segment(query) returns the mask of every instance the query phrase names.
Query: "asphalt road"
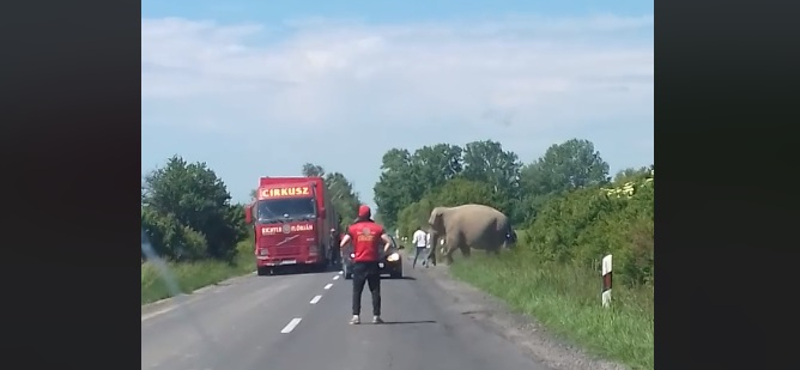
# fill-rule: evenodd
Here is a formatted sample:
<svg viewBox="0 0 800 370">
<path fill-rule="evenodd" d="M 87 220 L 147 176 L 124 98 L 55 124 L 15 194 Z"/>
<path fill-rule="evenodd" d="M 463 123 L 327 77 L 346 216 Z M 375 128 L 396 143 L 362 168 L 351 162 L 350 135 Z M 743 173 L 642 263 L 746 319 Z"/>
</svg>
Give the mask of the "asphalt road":
<svg viewBox="0 0 800 370">
<path fill-rule="evenodd" d="M 349 325 L 350 314 L 351 282 L 335 272 L 261 277 L 253 275 L 238 279 L 227 285 L 209 288 L 177 303 L 142 310 L 142 370 L 308 370 L 312 369 L 355 370 L 413 370 L 418 369 L 435 370 L 547 370 L 544 366 L 528 357 L 516 346 L 458 311 L 465 308 L 455 307 L 434 284 L 428 284 L 430 277 L 411 269 L 409 263 L 405 265 L 406 280 L 382 280 L 384 325 L 371 325 L 371 299 L 366 287 L 362 299 L 362 325 Z"/>
</svg>

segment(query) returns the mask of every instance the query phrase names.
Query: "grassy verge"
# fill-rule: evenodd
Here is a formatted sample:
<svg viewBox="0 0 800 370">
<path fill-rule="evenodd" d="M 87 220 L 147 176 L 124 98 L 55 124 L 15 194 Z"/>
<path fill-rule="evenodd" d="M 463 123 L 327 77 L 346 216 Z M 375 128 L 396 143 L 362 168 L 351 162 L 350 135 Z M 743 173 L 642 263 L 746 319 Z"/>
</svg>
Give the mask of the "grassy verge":
<svg viewBox="0 0 800 370">
<path fill-rule="evenodd" d="M 588 268 L 551 264 L 541 264 L 521 250 L 502 254 L 499 258 L 473 252 L 473 258 L 457 260 L 450 269 L 453 276 L 504 300 L 514 309 L 531 316 L 555 333 L 599 356 L 625 364 L 636 370 L 654 368 L 654 292 L 652 286 L 627 288 L 618 284 L 614 286 L 612 308 L 606 309 L 601 308 L 600 293 L 601 281 L 598 273 Z"/>
<path fill-rule="evenodd" d="M 214 284 L 227 279 L 249 273 L 255 269 L 255 256 L 251 253 L 240 251 L 236 259 L 231 263 L 210 260 L 187 263 L 168 263 L 169 269 L 183 293 L 188 293 L 208 285 Z M 142 305 L 172 296 L 157 268 L 148 262 L 142 265 L 141 280 L 141 299 Z M 246 250 L 250 248 L 238 248 Z M 252 243 L 248 241 L 243 243 Z"/>
</svg>

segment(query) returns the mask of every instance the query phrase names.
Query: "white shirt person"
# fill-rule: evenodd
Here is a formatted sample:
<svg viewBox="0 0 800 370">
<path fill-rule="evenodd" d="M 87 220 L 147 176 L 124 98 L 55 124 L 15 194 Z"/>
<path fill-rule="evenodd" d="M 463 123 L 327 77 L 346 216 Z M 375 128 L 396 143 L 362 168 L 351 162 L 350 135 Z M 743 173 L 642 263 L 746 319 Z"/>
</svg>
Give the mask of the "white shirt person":
<svg viewBox="0 0 800 370">
<path fill-rule="evenodd" d="M 427 248 L 429 244 L 429 234 L 424 231 L 419 227 L 413 234 L 412 239 L 412 243 L 415 245 L 416 249 L 414 260 L 412 264 L 412 268 L 414 268 L 418 260 L 423 254 L 423 253 Z M 427 267 L 426 261 L 428 256 L 423 256 L 423 260 L 422 264 Z"/>
</svg>

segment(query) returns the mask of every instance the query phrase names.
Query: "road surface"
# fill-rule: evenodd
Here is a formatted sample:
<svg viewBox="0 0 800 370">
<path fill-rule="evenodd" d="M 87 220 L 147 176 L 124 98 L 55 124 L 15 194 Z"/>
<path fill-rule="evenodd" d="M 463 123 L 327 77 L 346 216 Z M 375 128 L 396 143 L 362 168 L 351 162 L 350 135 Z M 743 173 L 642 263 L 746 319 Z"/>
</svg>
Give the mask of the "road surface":
<svg viewBox="0 0 800 370">
<path fill-rule="evenodd" d="M 237 279 L 226 285 L 212 287 L 191 295 L 179 302 L 143 309 L 142 320 L 142 370 L 308 370 L 312 369 L 339 370 L 435 370 L 548 370 L 545 366 L 525 355 L 519 348 L 460 312 L 464 308 L 455 307 L 434 284 L 429 284 L 431 277 L 411 269 L 407 262 L 405 280 L 383 279 L 382 284 L 384 325 L 371 325 L 371 299 L 367 288 L 363 295 L 362 325 L 348 325 L 350 317 L 351 281 L 334 272 L 260 277 L 253 275 Z"/>
</svg>

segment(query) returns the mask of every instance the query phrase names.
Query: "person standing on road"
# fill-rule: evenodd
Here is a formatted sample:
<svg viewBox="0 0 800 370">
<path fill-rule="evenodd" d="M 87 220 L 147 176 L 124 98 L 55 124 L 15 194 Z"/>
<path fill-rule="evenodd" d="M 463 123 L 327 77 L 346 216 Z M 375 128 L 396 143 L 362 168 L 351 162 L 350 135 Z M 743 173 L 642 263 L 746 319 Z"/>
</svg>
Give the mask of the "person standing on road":
<svg viewBox="0 0 800 370">
<path fill-rule="evenodd" d="M 412 236 L 412 242 L 416 248 L 414 260 L 412 264 L 412 269 L 415 267 L 420 256 L 424 256 L 422 260 L 422 265 L 427 267 L 427 258 L 426 251 L 428 243 L 429 234 L 424 231 L 419 226 Z"/>
<path fill-rule="evenodd" d="M 329 251 L 330 253 L 329 258 L 329 262 L 332 268 L 338 266 L 341 262 L 341 249 L 336 247 L 340 241 L 340 234 L 337 227 L 336 229 L 335 227 L 330 229 L 329 244 Z"/>
<path fill-rule="evenodd" d="M 355 223 L 350 226 L 340 244 L 340 249 L 352 242 L 354 255 L 352 273 L 353 278 L 352 313 L 350 324 L 360 324 L 361 299 L 365 282 L 369 285 L 372 298 L 373 314 L 373 323 L 383 323 L 381 316 L 381 302 L 379 262 L 381 253 L 380 251 L 381 241 L 383 242 L 383 253 L 389 252 L 392 242 L 382 226 L 374 222 L 371 218 L 371 211 L 368 205 L 361 205 L 358 210 L 358 217 Z"/>
</svg>

